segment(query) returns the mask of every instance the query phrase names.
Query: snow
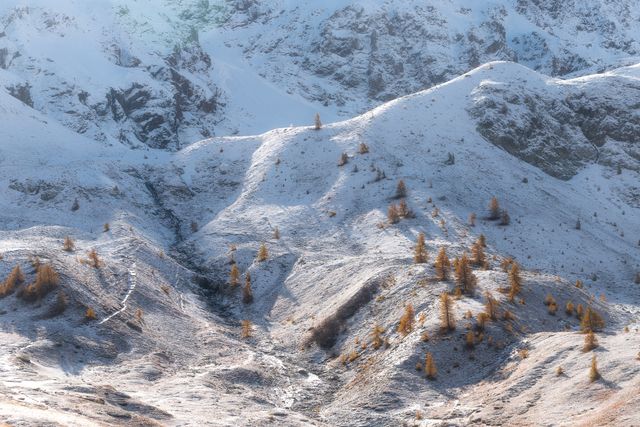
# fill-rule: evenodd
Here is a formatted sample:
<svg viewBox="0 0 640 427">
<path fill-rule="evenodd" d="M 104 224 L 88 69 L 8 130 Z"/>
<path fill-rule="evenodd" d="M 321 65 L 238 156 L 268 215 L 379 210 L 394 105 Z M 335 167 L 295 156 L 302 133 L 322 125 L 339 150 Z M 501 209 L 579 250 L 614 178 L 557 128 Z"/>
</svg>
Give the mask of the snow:
<svg viewBox="0 0 640 427">
<path fill-rule="evenodd" d="M 216 425 L 276 423 L 286 425 L 396 425 L 416 422 L 416 409 L 425 413 L 421 424 L 557 424 L 607 420 L 621 425 L 637 423 L 638 335 L 640 288 L 632 282 L 640 267 L 638 247 L 640 208 L 635 198 L 640 178 L 637 168 L 625 167 L 620 175 L 608 165 L 590 162 L 569 179 L 559 180 L 482 138 L 471 107 L 499 95 L 487 89 L 523 87 L 529 92 L 561 101 L 571 89 L 604 96 L 614 84 L 638 79 L 638 65 L 568 80 L 551 78 L 511 62 L 492 62 L 430 89 L 396 99 L 346 121 L 331 122 L 341 115 L 330 107 L 323 111 L 324 127 L 281 127 L 253 136 L 228 136 L 199 141 L 174 153 L 93 140 L 59 124 L 57 114 L 46 115 L 1 92 L 0 113 L 0 278 L 19 263 L 33 282 L 32 255 L 56 267 L 69 302 L 64 314 L 47 317 L 57 292 L 32 305 L 12 296 L 0 300 L 1 347 L 0 420 L 9 423 Z M 224 89 L 238 95 L 230 111 L 252 119 L 250 130 L 310 122 L 318 106 L 260 74 L 240 52 L 243 48 L 217 39 L 214 30 L 199 39 L 220 58 L 213 72 Z M 487 237 L 488 270 L 476 269 L 479 291 L 454 302 L 459 329 L 447 335 L 438 334 L 438 295 L 454 284 L 432 280 L 434 254 L 444 246 L 451 257 L 465 253 L 481 233 Z M 603 379 L 593 384 L 586 379 L 591 354 L 581 352 L 578 320 L 563 311 L 566 301 L 594 306 L 608 321 L 596 353 Z M 481 312 L 487 290 L 515 315 L 515 320 L 490 322 L 475 350 L 464 349 L 465 311 Z M 508 278 L 498 264 L 510 255 L 523 265 L 524 303 L 509 303 L 501 292 Z M 322 349 L 309 341 L 310 330 L 349 308 L 333 349 Z M 407 203 L 416 215 L 391 226 L 385 219 L 399 178 L 408 185 Z M 251 277 L 255 303 L 243 306 L 239 293 L 227 285 L 231 257 Z M 398 320 L 407 302 L 424 318 L 407 337 L 396 332 Z M 512 217 L 506 228 L 485 218 L 487 202 L 494 194 Z M 414 366 L 432 351 L 441 374 L 431 383 Z M 425 232 L 430 263 L 413 265 L 412 250 L 419 232 Z M 363 348 L 376 324 L 383 326 L 390 348 Z M 105 265 L 98 270 L 82 262 L 90 249 L 96 249 Z M 558 300 L 559 312 L 552 317 L 542 301 L 549 292 Z M 251 319 L 254 337 L 241 340 L 239 321 Z M 75 253 L 62 252 L 62 241 L 67 234 L 77 241 Z M 268 246 L 269 259 L 260 263 L 254 258 L 261 243 Z M 338 355 L 358 350 L 359 358 L 343 366 Z M 311 3 L 282 2 L 281 6 L 308 12 Z M 103 12 L 104 3 L 82 3 L 90 15 Z M 89 306 L 98 313 L 96 323 L 83 319 Z M 146 3 L 133 2 L 129 13 L 135 17 Z M 323 14 L 347 3 L 327 2 Z M 478 216 L 475 228 L 466 223 L 472 211 Z M 529 357 L 520 361 L 517 350 L 528 347 Z M 342 152 L 348 154 L 349 163 L 337 166 Z M 367 143 L 370 153 L 359 154 L 359 143 Z M 577 278 L 585 282 L 584 290 L 572 286 Z M 384 171 L 387 178 L 376 180 L 376 170 Z M 560 364 L 567 375 L 554 376 Z M 606 141 L 607 150 L 621 142 Z M 450 152 L 456 163 L 445 164 Z M 70 210 L 76 198 L 80 210 Z"/>
</svg>

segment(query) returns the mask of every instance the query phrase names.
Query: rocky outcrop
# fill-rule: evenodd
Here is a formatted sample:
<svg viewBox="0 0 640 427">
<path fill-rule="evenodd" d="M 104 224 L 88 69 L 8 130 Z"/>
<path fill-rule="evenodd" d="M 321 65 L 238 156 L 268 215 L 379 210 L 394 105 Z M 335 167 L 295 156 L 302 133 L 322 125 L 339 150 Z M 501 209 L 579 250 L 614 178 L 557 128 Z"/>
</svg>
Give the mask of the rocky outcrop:
<svg viewBox="0 0 640 427">
<path fill-rule="evenodd" d="M 487 82 L 479 86 L 473 93 L 473 102 L 469 110 L 471 114 L 477 121 L 477 130 L 489 141 L 525 161 L 560 179 L 571 179 L 584 165 L 595 162 L 612 167 L 640 170 L 640 118 L 637 113 L 639 108 L 640 84 L 635 79 L 607 77 L 607 91 L 600 89 L 601 79 L 597 78 L 587 82 L 566 82 L 547 88 L 531 87 L 524 78 L 519 84 L 501 84 Z M 561 94 L 555 92 L 559 87 Z"/>
<path fill-rule="evenodd" d="M 597 71 L 619 64 L 618 60 L 639 54 L 640 45 L 634 23 L 640 18 L 640 11 L 627 0 L 617 0 L 605 3 L 595 0 L 562 2 L 537 0 L 519 0 L 515 2 L 478 2 L 471 4 L 408 2 L 404 1 L 370 2 L 365 5 L 317 6 L 311 14 L 302 7 L 260 7 L 249 1 L 235 2 L 260 11 L 260 18 L 253 21 L 246 19 L 244 25 L 263 26 L 267 28 L 287 28 L 284 32 L 276 31 L 247 39 L 243 44 L 247 55 L 268 78 L 312 100 L 344 107 L 361 106 L 364 99 L 367 106 L 414 92 L 454 78 L 484 63 L 496 60 L 515 61 L 551 76 L 565 76 L 572 73 Z M 280 68 L 261 65 L 265 58 L 286 58 L 303 72 L 297 82 L 284 81 Z M 304 75 L 325 84 L 305 84 Z M 246 16 L 247 12 L 238 9 L 234 15 Z"/>
</svg>

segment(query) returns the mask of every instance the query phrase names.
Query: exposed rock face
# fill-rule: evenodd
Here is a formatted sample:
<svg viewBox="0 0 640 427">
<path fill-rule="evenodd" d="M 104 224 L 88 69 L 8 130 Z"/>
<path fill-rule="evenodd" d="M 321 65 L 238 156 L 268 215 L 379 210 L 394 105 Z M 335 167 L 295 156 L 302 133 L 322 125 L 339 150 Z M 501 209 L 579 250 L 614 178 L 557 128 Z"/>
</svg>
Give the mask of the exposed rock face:
<svg viewBox="0 0 640 427">
<path fill-rule="evenodd" d="M 318 105 L 334 107 L 337 116 L 351 117 L 379 103 L 445 82 L 481 64 L 497 60 L 515 61 L 545 74 L 556 76 L 597 71 L 615 67 L 640 52 L 636 23 L 640 20 L 640 6 L 629 0 L 585 1 L 513 0 L 427 2 L 412 0 L 310 2 L 261 2 L 256 0 L 184 1 L 180 2 L 140 0 L 134 5 L 123 0 L 115 0 L 108 5 L 61 3 L 54 8 L 42 0 L 23 7 L 9 2 L 0 6 L 0 86 L 22 101 L 76 131 L 103 142 L 173 149 L 211 135 L 234 132 L 256 116 L 242 115 L 248 103 L 269 103 L 268 99 L 245 99 L 232 92 L 226 78 L 239 64 L 264 85 L 283 96 L 302 97 Z M 281 121 L 271 127 L 287 125 Z"/>
<path fill-rule="evenodd" d="M 111 34 L 105 28 L 117 29 L 122 27 L 112 21 L 113 16 L 101 16 L 97 26 L 82 15 L 83 8 L 55 11 L 38 7 L 10 8 L 2 18 L 6 30 L 0 40 L 0 68 L 7 71 L 0 83 L 9 93 L 26 104 L 51 116 L 77 132 L 106 143 L 122 143 L 133 146 L 147 145 L 151 147 L 174 150 L 195 140 L 213 135 L 217 124 L 222 116 L 225 97 L 214 83 L 211 74 L 214 68 L 212 58 L 202 49 L 196 33 L 175 34 L 171 49 L 158 42 L 143 45 L 136 41 L 137 34 Z M 50 58 L 42 54 L 38 44 L 54 43 Z M 67 56 L 65 50 L 79 50 L 77 55 Z M 24 36 L 25 32 L 33 35 L 35 42 L 31 42 Z"/>
<path fill-rule="evenodd" d="M 609 87 L 607 91 L 602 91 L 603 79 L 596 78 L 575 84 L 571 81 L 552 86 L 532 89 L 524 78 L 519 84 L 504 85 L 486 81 L 473 92 L 473 103 L 469 111 L 478 121 L 477 129 L 486 139 L 525 161 L 538 167 L 554 177 L 568 179 L 575 175 L 585 164 L 596 162 L 606 165 L 638 170 L 640 157 L 640 118 L 637 114 L 640 85 L 636 79 L 621 77 L 608 77 Z"/>
<path fill-rule="evenodd" d="M 602 2 L 595 0 L 567 2 L 530 0 L 480 2 L 420 2 L 392 1 L 362 4 L 355 2 L 341 6 L 317 6 L 311 19 L 304 7 L 251 6 L 262 18 L 256 21 L 246 20 L 244 25 L 282 27 L 288 31 L 263 33 L 244 42 L 248 58 L 258 58 L 256 67 L 266 58 L 274 59 L 286 57 L 297 67 L 326 84 L 288 83 L 280 80 L 281 67 L 262 67 L 261 71 L 271 79 L 296 90 L 303 88 L 302 95 L 312 99 L 341 106 L 360 105 L 363 98 L 367 106 L 420 90 L 451 79 L 481 64 L 496 60 L 515 61 L 548 75 L 561 76 L 586 70 L 595 71 L 605 69 L 617 60 L 639 54 L 640 46 L 633 23 L 640 17 L 640 9 L 627 1 Z M 234 25 L 242 14 L 244 10 L 236 10 Z"/>
</svg>

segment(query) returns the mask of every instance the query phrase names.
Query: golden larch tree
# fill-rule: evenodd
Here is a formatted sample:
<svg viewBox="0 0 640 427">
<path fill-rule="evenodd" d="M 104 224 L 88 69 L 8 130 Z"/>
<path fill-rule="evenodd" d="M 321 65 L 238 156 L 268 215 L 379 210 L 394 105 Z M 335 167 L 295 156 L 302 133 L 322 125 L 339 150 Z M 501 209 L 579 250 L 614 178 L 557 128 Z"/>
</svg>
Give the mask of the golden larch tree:
<svg viewBox="0 0 640 427">
<path fill-rule="evenodd" d="M 471 250 L 471 257 L 472 263 L 476 266 L 484 268 L 487 264 L 486 257 L 484 252 L 484 248 L 479 240 L 472 245 Z"/>
<path fill-rule="evenodd" d="M 456 277 L 456 281 L 457 285 L 461 292 L 469 295 L 473 293 L 476 287 L 477 283 L 477 277 L 473 274 L 468 257 L 465 252 L 457 263 L 455 271 Z"/>
<path fill-rule="evenodd" d="M 427 253 L 424 233 L 419 233 L 416 245 L 414 249 L 414 261 L 416 264 L 425 263 L 427 262 L 428 255 Z"/>
<path fill-rule="evenodd" d="M 262 243 L 259 249 L 257 257 L 257 260 L 260 262 L 264 261 L 268 259 L 268 252 L 267 247 L 265 243 Z"/>
<path fill-rule="evenodd" d="M 229 284 L 234 287 L 238 285 L 240 281 L 240 272 L 237 266 L 238 265 L 234 263 L 231 268 L 230 275 Z"/>
<path fill-rule="evenodd" d="M 516 295 L 520 293 L 522 289 L 522 279 L 520 273 L 520 268 L 517 262 L 513 261 L 511 265 L 508 276 L 509 289 L 508 298 L 509 296 L 509 301 L 513 302 Z"/>
<path fill-rule="evenodd" d="M 488 290 L 485 294 L 486 303 L 485 301 L 485 312 L 490 319 L 494 321 L 498 319 L 498 313 L 499 303 L 492 295 Z"/>
<path fill-rule="evenodd" d="M 407 189 L 405 184 L 403 180 L 399 180 L 396 187 L 396 193 L 395 197 L 399 199 L 402 198 L 406 197 L 407 193 Z"/>
<path fill-rule="evenodd" d="M 431 380 L 435 380 L 437 375 L 437 370 L 435 362 L 431 353 L 427 351 L 425 358 L 424 372 L 426 377 Z"/>
<path fill-rule="evenodd" d="M 249 272 L 247 272 L 245 276 L 245 284 L 243 288 L 243 303 L 248 304 L 252 303 L 253 301 L 253 296 L 251 282 L 251 277 Z"/>
<path fill-rule="evenodd" d="M 489 219 L 494 220 L 495 220 L 500 218 L 501 212 L 500 206 L 497 198 L 495 196 L 490 200 L 489 205 Z"/>
<path fill-rule="evenodd" d="M 434 265 L 436 274 L 436 280 L 444 281 L 448 279 L 451 267 L 451 263 L 447 255 L 446 250 L 443 246 L 439 251 Z"/>
<path fill-rule="evenodd" d="M 404 312 L 400 319 L 398 327 L 398 332 L 402 334 L 402 335 L 406 335 L 410 333 L 414 329 L 415 317 L 415 312 L 414 308 L 412 304 L 408 303 L 405 307 Z"/>
<path fill-rule="evenodd" d="M 453 309 L 453 303 L 451 298 L 447 292 L 443 292 L 440 296 L 440 311 L 441 331 L 450 331 L 455 329 L 455 319 Z"/>
</svg>

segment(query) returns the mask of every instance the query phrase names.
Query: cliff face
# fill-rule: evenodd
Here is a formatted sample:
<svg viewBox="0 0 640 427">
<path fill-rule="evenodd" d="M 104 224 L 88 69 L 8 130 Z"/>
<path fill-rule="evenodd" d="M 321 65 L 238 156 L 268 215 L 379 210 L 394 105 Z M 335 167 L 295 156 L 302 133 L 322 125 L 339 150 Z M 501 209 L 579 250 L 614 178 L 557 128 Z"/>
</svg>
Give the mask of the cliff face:
<svg viewBox="0 0 640 427">
<path fill-rule="evenodd" d="M 204 137 L 234 133 L 253 133 L 291 124 L 303 124 L 317 109 L 328 119 L 350 117 L 381 103 L 446 81 L 493 59 L 513 61 L 548 75 L 561 76 L 604 70 L 638 54 L 640 45 L 633 25 L 640 17 L 640 7 L 629 1 L 589 1 L 576 2 L 505 0 L 470 3 L 457 0 L 432 2 L 391 0 L 375 2 L 350 1 L 314 2 L 261 2 L 248 0 L 163 2 L 146 0 L 133 3 L 120 0 L 87 4 L 70 1 L 52 3 L 39 0 L 24 6 L 8 1 L 0 7 L 0 84 L 17 98 L 87 137 L 109 144 L 119 143 L 174 150 Z"/>
</svg>

